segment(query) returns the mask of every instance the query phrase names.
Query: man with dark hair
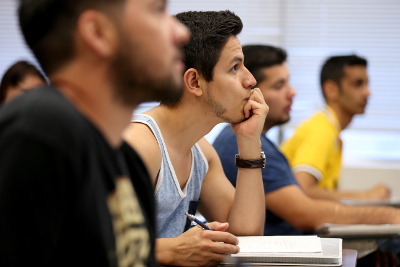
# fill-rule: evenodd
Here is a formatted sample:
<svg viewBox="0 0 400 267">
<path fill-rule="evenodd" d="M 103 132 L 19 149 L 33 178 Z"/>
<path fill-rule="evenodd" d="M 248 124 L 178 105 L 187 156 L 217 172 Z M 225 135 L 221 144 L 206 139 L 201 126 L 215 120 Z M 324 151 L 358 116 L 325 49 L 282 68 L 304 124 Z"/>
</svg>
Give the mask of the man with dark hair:
<svg viewBox="0 0 400 267">
<path fill-rule="evenodd" d="M 166 11 L 165 1 L 141 0 L 22 0 L 19 9 L 20 26 L 26 40 L 52 84 L 27 93 L 6 105 L 0 113 L 0 266 L 24 266 L 28 265 L 51 266 L 155 266 L 154 251 L 155 229 L 153 201 L 151 183 L 144 165 L 137 153 L 122 140 L 122 131 L 129 124 L 133 110 L 141 101 L 158 100 L 181 93 L 183 64 L 180 48 L 189 38 L 189 31 L 174 18 L 170 17 Z"/>
<path fill-rule="evenodd" d="M 339 90 L 343 90 L 342 89 L 341 81 L 345 74 L 345 66 L 356 66 L 367 67 L 367 60 L 363 58 L 359 57 L 355 55 L 348 56 L 334 56 L 328 59 L 324 64 L 321 70 L 320 79 L 320 83 L 323 96 L 326 101 L 326 96 L 324 90 L 324 83 L 329 80 L 333 81 L 337 85 L 339 86 Z"/>
<path fill-rule="evenodd" d="M 157 223 L 156 257 L 160 265 L 191 266 L 215 265 L 224 259 L 226 254 L 238 253 L 237 238 L 233 235 L 261 235 L 264 224 L 265 210 L 261 170 L 264 161 L 260 152 L 260 134 L 268 109 L 259 89 L 250 90 L 256 82 L 250 72 L 244 67 L 242 48 L 236 35 L 240 33 L 242 26 L 241 19 L 228 10 L 218 12 L 187 12 L 181 13 L 175 16 L 192 31 L 192 39 L 184 48 L 184 59 L 187 69 L 183 77 L 184 91 L 180 98 L 171 99 L 143 114 L 136 115 L 130 128 L 124 136 L 143 158 L 155 188 Z M 239 151 L 236 160 L 239 166 L 237 187 L 236 191 L 226 178 L 218 156 L 213 148 L 203 137 L 219 122 L 230 122 L 236 135 Z M 214 231 L 205 231 L 198 227 L 194 227 L 185 232 L 186 224 L 185 212 L 195 213 L 197 203 L 201 214 L 209 221 L 220 221 L 208 224 Z"/>
<path fill-rule="evenodd" d="M 400 223 L 400 210 L 387 207 L 376 207 L 370 206 L 366 207 L 347 206 L 334 201 L 312 199 L 303 192 L 295 178 L 285 157 L 271 141 L 265 135 L 272 127 L 283 124 L 290 119 L 290 109 L 295 93 L 289 82 L 289 73 L 285 63 L 286 59 L 285 51 L 276 47 L 261 45 L 249 45 L 243 47 L 245 65 L 258 80 L 257 85 L 260 89 L 269 108 L 269 112 L 265 122 L 261 137 L 262 149 L 266 155 L 266 167 L 261 171 L 264 185 L 265 201 L 267 209 L 264 235 L 296 235 L 310 233 L 319 226 L 325 223 L 350 224 L 373 224 Z M 236 137 L 229 126 L 223 129 L 213 144 L 221 160 L 226 175 L 233 185 L 236 185 L 236 179 L 237 171 L 231 158 L 237 153 Z"/>
<path fill-rule="evenodd" d="M 341 131 L 347 127 L 355 114 L 363 114 L 370 94 L 368 85 L 367 64 L 366 60 L 354 55 L 349 56 L 337 56 L 329 58 L 322 67 L 321 74 L 321 87 L 326 103 L 325 109 L 306 121 L 297 128 L 293 137 L 282 145 L 282 151 L 287 158 L 299 183 L 305 192 L 313 198 L 336 200 L 343 198 L 381 199 L 390 197 L 390 191 L 385 185 L 380 184 L 366 191 L 343 191 L 337 190 L 341 168 L 341 160 L 342 142 L 339 135 Z"/>
</svg>

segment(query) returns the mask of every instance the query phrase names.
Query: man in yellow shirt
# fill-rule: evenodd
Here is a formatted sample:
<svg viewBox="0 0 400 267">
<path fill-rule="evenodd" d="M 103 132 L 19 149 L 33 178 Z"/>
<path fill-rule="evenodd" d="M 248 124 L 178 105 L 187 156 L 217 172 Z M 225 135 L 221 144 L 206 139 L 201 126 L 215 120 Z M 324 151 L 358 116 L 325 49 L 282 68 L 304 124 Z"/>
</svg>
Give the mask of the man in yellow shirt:
<svg viewBox="0 0 400 267">
<path fill-rule="evenodd" d="M 380 184 L 367 191 L 350 192 L 337 190 L 341 168 L 342 142 L 339 135 L 341 131 L 346 128 L 355 114 L 363 114 L 365 109 L 370 92 L 368 85 L 367 64 L 366 60 L 355 55 L 349 56 L 337 56 L 329 58 L 322 67 L 321 74 L 321 87 L 326 103 L 325 109 L 319 112 L 299 126 L 292 138 L 285 142 L 281 148 L 288 160 L 299 183 L 308 195 L 315 198 L 338 200 L 342 198 L 368 198 L 377 199 L 390 197 L 390 191 L 385 185 Z"/>
</svg>

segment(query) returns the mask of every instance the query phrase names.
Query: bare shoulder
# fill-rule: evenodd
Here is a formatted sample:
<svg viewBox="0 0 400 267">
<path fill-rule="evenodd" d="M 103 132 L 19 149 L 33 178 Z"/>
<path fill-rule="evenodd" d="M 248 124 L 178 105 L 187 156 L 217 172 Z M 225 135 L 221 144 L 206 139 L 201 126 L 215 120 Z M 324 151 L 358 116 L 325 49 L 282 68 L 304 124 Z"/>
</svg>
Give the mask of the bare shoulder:
<svg viewBox="0 0 400 267">
<path fill-rule="evenodd" d="M 125 130 L 123 133 L 123 137 L 126 142 L 134 148 L 141 157 L 145 164 L 152 180 L 154 182 L 161 166 L 162 155 L 157 141 L 150 128 L 146 125 L 142 123 L 134 123 L 132 122 Z"/>
<path fill-rule="evenodd" d="M 213 146 L 203 137 L 203 138 L 198 141 L 198 144 L 203 152 L 204 155 L 209 163 L 214 161 L 215 160 L 219 160 L 218 154 L 217 153 Z"/>
</svg>

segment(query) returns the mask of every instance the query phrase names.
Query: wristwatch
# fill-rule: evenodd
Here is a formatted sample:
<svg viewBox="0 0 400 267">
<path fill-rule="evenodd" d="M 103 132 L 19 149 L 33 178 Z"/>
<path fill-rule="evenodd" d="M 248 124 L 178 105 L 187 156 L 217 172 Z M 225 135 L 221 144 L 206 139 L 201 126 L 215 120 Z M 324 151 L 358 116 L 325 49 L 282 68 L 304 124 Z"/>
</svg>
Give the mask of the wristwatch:
<svg viewBox="0 0 400 267">
<path fill-rule="evenodd" d="M 235 165 L 240 168 L 265 168 L 266 159 L 263 151 L 261 151 L 261 158 L 259 159 L 250 160 L 241 158 L 240 159 L 239 154 L 236 154 L 235 159 Z"/>
</svg>

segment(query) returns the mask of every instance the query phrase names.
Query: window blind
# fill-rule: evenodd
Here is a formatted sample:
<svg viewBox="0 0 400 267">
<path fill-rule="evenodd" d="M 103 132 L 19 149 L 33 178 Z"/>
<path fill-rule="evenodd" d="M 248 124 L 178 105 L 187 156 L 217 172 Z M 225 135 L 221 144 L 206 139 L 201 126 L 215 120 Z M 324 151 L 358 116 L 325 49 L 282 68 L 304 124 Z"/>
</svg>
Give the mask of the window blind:
<svg viewBox="0 0 400 267">
<path fill-rule="evenodd" d="M 6 70 L 13 64 L 17 61 L 22 60 L 27 60 L 34 64 L 38 66 L 37 62 L 33 56 L 31 52 L 26 45 L 20 32 L 19 27 L 17 16 L 17 0 L 1 0 L 0 3 L 0 72 L 1 78 Z"/>
<path fill-rule="evenodd" d="M 223 0 L 205 0 L 201 1 L 191 0 L 169 0 L 169 10 L 171 14 L 176 14 L 185 11 L 211 11 L 230 10 L 239 16 L 243 22 L 244 26 L 242 32 L 238 37 L 242 44 L 257 43 L 268 43 L 274 45 L 279 45 L 281 42 L 281 1 L 277 0 L 229 0 L 231 1 Z"/>
</svg>

